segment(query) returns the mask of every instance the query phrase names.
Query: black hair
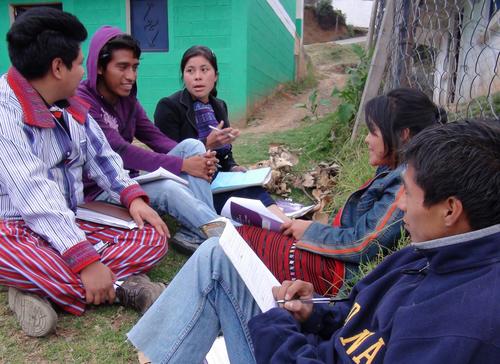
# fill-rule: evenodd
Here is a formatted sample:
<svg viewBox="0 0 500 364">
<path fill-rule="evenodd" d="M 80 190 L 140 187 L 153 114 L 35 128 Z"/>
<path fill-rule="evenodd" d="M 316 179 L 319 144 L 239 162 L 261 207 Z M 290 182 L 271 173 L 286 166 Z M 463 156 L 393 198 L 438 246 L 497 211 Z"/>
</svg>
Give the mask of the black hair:
<svg viewBox="0 0 500 364">
<path fill-rule="evenodd" d="M 370 132 L 374 132 L 374 126 L 379 128 L 384 142 L 385 150 L 385 156 L 390 158 L 394 168 L 399 162 L 399 150 L 402 144 L 401 135 L 404 129 L 408 128 L 410 138 L 429 126 L 439 123 L 443 124 L 447 122 L 446 112 L 434 104 L 427 95 L 417 89 L 405 88 L 399 88 L 391 91 L 385 95 L 378 96 L 368 101 L 365 107 L 365 118 L 367 126 Z"/>
<path fill-rule="evenodd" d="M 111 61 L 112 57 L 113 51 L 121 49 L 127 49 L 132 51 L 135 58 L 139 59 L 141 54 L 141 49 L 137 40 L 130 35 L 126 34 L 120 34 L 110 39 L 101 49 L 98 56 L 98 68 L 106 69 L 107 65 Z"/>
<path fill-rule="evenodd" d="M 181 60 L 180 67 L 181 81 L 183 77 L 184 70 L 188 61 L 192 58 L 197 56 L 201 56 L 208 60 L 208 61 L 214 69 L 217 76 L 218 74 L 218 67 L 216 55 L 214 53 L 211 49 L 205 46 L 199 45 L 195 45 L 186 50 L 183 55 Z M 213 88 L 210 93 L 211 96 L 216 97 L 217 95 L 217 91 L 216 87 L 218 82 L 216 81 Z"/>
<path fill-rule="evenodd" d="M 87 37 L 87 31 L 81 22 L 72 14 L 50 7 L 34 7 L 21 14 L 14 22 L 7 34 L 8 52 L 12 64 L 27 80 L 42 78 L 50 70 L 52 62 L 55 58 L 60 58 L 68 69 L 72 68 L 73 61 L 78 57 L 80 50 L 80 45 Z"/>
<path fill-rule="evenodd" d="M 415 170 L 415 182 L 424 192 L 424 206 L 429 207 L 446 199 L 453 196 L 460 200 L 462 204 L 470 225 L 473 230 L 479 229 L 500 223 L 500 120 L 462 120 L 447 125 L 430 128 L 425 130 L 410 141 L 403 151 L 403 159 Z"/>
</svg>

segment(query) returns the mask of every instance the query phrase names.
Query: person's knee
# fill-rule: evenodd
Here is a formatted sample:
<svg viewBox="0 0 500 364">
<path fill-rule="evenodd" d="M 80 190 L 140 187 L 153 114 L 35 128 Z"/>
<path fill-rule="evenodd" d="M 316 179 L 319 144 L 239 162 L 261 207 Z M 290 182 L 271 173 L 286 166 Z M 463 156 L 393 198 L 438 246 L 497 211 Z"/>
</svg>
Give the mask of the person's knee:
<svg viewBox="0 0 500 364">
<path fill-rule="evenodd" d="M 168 245 L 166 236 L 162 236 L 153 226 L 146 224 L 142 229 L 138 231 L 136 236 L 136 240 L 141 242 L 142 245 L 147 245 L 158 250 L 163 251 L 162 255 L 166 253 Z"/>
<path fill-rule="evenodd" d="M 205 261 L 209 260 L 212 268 L 212 272 L 217 271 L 219 272 L 224 271 L 227 266 L 232 264 L 219 243 L 219 237 L 212 237 L 203 242 L 200 246 L 195 253 L 198 257 L 200 259 Z"/>
<path fill-rule="evenodd" d="M 194 255 L 208 256 L 212 256 L 214 254 L 218 254 L 217 252 L 220 248 L 221 252 L 222 250 L 219 244 L 219 238 L 217 237 L 212 237 L 204 241 L 196 251 Z"/>
<path fill-rule="evenodd" d="M 200 141 L 196 139 L 190 138 L 188 138 L 179 143 L 184 149 L 185 153 L 185 157 L 197 155 L 205 153 L 206 151 L 205 145 Z"/>
<path fill-rule="evenodd" d="M 154 193 L 148 193 L 153 201 L 154 200 L 158 199 L 167 204 L 169 200 L 173 202 L 173 199 L 182 199 L 186 193 L 183 186 L 179 183 L 173 180 L 165 179 L 155 182 L 154 189 Z"/>
</svg>

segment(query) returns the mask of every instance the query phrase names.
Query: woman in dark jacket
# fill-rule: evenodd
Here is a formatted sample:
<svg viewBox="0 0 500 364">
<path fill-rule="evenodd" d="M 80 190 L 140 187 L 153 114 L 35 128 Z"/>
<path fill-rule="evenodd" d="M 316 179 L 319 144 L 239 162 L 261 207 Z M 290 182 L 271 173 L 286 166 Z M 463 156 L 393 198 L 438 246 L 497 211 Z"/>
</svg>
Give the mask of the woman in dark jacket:
<svg viewBox="0 0 500 364">
<path fill-rule="evenodd" d="M 155 125 L 168 137 L 178 142 L 188 138 L 198 139 L 204 143 L 207 150 L 215 150 L 220 166 L 218 171 L 246 171 L 245 167 L 237 165 L 232 154 L 232 142 L 239 136 L 239 130 L 230 127 L 226 103 L 222 100 L 217 98 L 216 86 L 218 77 L 218 67 L 215 54 L 208 48 L 204 46 L 193 46 L 184 53 L 180 64 L 181 75 L 186 88 L 160 100 L 156 108 L 154 116 Z M 266 207 L 285 221 L 289 220 L 276 205 L 270 194 L 260 187 L 252 187 L 224 193 L 218 193 L 213 196 L 215 208 L 218 214 L 229 197 L 234 196 L 261 200 Z"/>
</svg>

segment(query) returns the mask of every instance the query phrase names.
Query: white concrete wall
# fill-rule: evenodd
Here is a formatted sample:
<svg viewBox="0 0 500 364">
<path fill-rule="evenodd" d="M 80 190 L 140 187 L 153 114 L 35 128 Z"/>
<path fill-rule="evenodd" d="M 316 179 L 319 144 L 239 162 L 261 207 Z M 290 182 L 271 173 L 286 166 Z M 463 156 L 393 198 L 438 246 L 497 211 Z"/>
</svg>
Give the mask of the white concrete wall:
<svg viewBox="0 0 500 364">
<path fill-rule="evenodd" d="M 368 28 L 369 26 L 372 6 L 374 2 L 373 0 L 332 0 L 331 2 L 334 9 L 338 9 L 342 11 L 346 16 L 346 23 L 357 27 L 361 27 Z"/>
<path fill-rule="evenodd" d="M 463 97 L 458 102 L 466 101 L 490 93 L 500 92 L 500 78 L 498 74 L 500 67 L 500 60 L 499 55 L 500 51 L 500 13 L 498 12 L 494 15 L 493 19 L 489 20 L 489 7 L 478 4 L 471 9 L 467 5 L 464 16 L 466 20 L 461 41 L 461 51 L 459 57 L 459 65 L 457 77 L 457 92 Z M 468 18 L 473 20 L 467 22 Z"/>
</svg>

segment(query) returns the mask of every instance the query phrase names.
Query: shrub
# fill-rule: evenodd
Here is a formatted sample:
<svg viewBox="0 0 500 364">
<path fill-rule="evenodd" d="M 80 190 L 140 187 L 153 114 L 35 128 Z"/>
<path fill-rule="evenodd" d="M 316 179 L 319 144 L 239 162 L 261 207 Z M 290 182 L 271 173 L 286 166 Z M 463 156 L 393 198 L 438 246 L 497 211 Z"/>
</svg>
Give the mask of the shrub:
<svg viewBox="0 0 500 364">
<path fill-rule="evenodd" d="M 326 30 L 331 29 L 336 26 L 345 26 L 346 22 L 344 14 L 339 10 L 334 10 L 329 0 L 321 0 L 317 3 L 315 12 L 318 23 L 322 29 Z"/>
<path fill-rule="evenodd" d="M 370 64 L 371 54 L 366 52 L 360 45 L 354 44 L 351 48 L 361 61 L 356 67 L 348 69 L 349 78 L 345 87 L 341 90 L 334 88 L 331 95 L 333 97 L 339 97 L 342 101 L 335 112 L 339 121 L 344 124 L 351 125 L 360 106 L 361 98 L 368 74 Z"/>
</svg>

